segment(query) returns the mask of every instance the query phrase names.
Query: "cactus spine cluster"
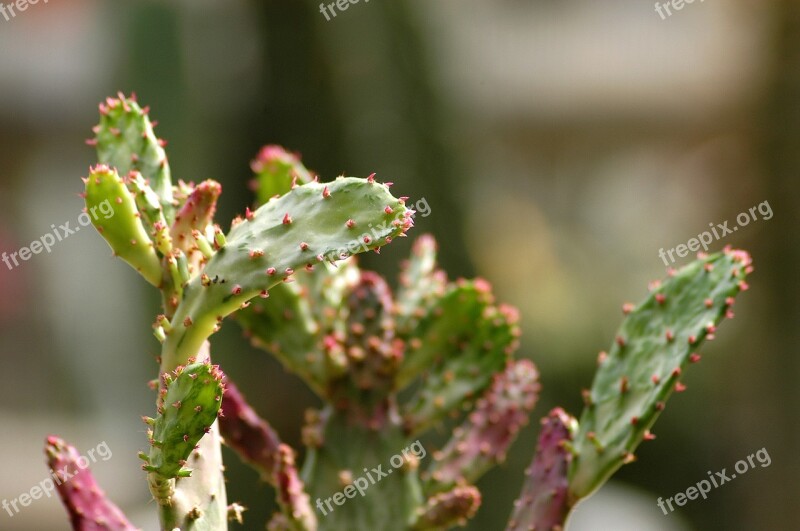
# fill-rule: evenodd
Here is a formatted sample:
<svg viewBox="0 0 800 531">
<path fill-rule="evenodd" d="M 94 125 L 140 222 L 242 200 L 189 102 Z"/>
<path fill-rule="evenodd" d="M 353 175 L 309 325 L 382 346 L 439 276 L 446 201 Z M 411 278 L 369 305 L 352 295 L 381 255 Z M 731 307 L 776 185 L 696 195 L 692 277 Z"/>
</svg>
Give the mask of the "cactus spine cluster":
<svg viewBox="0 0 800 531">
<path fill-rule="evenodd" d="M 535 405 L 540 389 L 538 370 L 531 361 L 514 359 L 520 333 L 516 309 L 496 302 L 488 282 L 483 279 L 450 281 L 436 263 L 436 242 L 428 235 L 417 239 L 394 291 L 380 275 L 360 269 L 353 255 L 379 249 L 412 228 L 413 212 L 372 175 L 366 178 L 341 177 L 321 184 L 295 155 L 278 146 L 265 146 L 252 163 L 256 202 L 225 231 L 213 220 L 221 187 L 215 181 L 173 183 L 162 141 L 156 137 L 146 109 L 122 95 L 100 104 L 101 121 L 89 143 L 97 148 L 99 162 L 84 180 L 87 210 L 108 202 L 115 207 L 114 216 L 94 223 L 113 251 L 162 293 L 163 309 L 154 321 L 154 335 L 162 343 L 155 416 L 142 418 L 148 426 L 149 451 L 139 453 L 164 530 L 225 530 L 229 519 L 242 522 L 244 507 L 227 502 L 220 448 L 223 439 L 274 488 L 279 509 L 266 526 L 272 531 L 375 530 L 443 530 L 465 523 L 478 509 L 482 500 L 475 483 L 487 470 L 501 462 Z M 670 393 L 685 389 L 679 379 L 689 363 L 699 361 L 699 343 L 712 338 L 720 321 L 727 316 L 752 267 L 746 252 L 729 250 L 699 259 L 655 286 L 641 305 L 624 305 L 626 317 L 610 350 L 602 353 L 592 389 L 584 392 L 586 407 L 579 421 L 557 407 L 543 421 L 537 449 L 507 529 L 561 529 L 571 509 L 633 458 L 638 443 L 653 438 L 650 430 Z M 257 412 L 210 358 L 209 339 L 231 313 L 253 345 L 272 354 L 321 398 L 323 407 L 306 412 L 303 466 L 297 465 L 297 454 Z M 133 529 L 121 512 L 94 488 L 92 497 L 67 487 L 59 490 L 77 529 Z M 427 453 L 419 438 L 452 416 L 463 418 L 443 448 Z M 69 459 L 76 452 L 55 438 L 47 446 L 48 459 Z"/>
</svg>

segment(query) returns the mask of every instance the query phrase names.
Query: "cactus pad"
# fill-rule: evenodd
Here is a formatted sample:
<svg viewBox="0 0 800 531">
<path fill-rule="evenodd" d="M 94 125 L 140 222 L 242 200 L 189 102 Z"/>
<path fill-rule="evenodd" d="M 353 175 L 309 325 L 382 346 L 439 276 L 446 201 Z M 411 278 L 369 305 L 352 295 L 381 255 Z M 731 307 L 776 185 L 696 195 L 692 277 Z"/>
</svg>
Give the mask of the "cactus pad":
<svg viewBox="0 0 800 531">
<path fill-rule="evenodd" d="M 589 495 L 622 465 L 633 460 L 633 453 L 640 442 L 650 437 L 650 429 L 673 391 L 684 389 L 679 379 L 689 363 L 698 359 L 696 351 L 703 339 L 712 339 L 717 326 L 730 312 L 734 297 L 748 286 L 744 279 L 752 269 L 749 255 L 745 252 L 726 249 L 725 252 L 699 258 L 654 287 L 650 296 L 636 308 L 626 307 L 627 315 L 618 332 L 616 340 L 607 354 L 601 354 L 599 366 L 580 421 L 574 444 L 576 455 L 569 472 L 571 497 L 576 500 Z"/>
<path fill-rule="evenodd" d="M 119 508 L 108 499 L 99 487 L 89 469 L 79 466 L 80 462 L 86 460 L 76 449 L 57 437 L 51 436 L 47 438 L 45 450 L 49 467 L 57 472 L 56 487 L 63 502 L 68 510 L 73 529 L 80 531 L 134 531 L 138 529 L 131 524 Z M 69 478 L 64 474 L 73 474 Z"/>
</svg>

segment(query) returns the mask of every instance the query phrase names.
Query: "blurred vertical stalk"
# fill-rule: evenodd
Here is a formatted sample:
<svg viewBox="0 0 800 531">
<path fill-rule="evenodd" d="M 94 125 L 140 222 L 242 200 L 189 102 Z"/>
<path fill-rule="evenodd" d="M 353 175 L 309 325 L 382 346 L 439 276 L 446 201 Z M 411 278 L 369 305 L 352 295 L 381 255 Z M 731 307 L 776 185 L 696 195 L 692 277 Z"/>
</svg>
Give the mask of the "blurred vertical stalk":
<svg viewBox="0 0 800 531">
<path fill-rule="evenodd" d="M 401 189 L 418 191 L 412 201 L 425 198 L 430 206 L 432 215 L 417 220 L 422 230 L 434 232 L 443 244 L 440 253 L 441 264 L 456 276 L 472 276 L 474 271 L 465 249 L 461 222 L 469 188 L 458 181 L 456 161 L 447 145 L 448 127 L 442 99 L 436 92 L 429 52 L 422 37 L 425 27 L 407 0 L 352 4 L 346 12 L 328 21 L 319 11 L 319 3 L 272 0 L 258 4 L 266 27 L 265 112 L 256 119 L 254 137 L 301 149 L 305 160 L 320 161 L 315 169 L 327 177 L 341 173 L 364 176 L 376 170 L 379 180 L 397 181 Z M 381 265 L 364 256 L 366 266 L 381 270 Z M 353 161 L 351 167 L 341 168 L 343 160 Z"/>
<path fill-rule="evenodd" d="M 768 423 L 776 430 L 770 440 L 783 442 L 782 447 L 773 449 L 775 454 L 790 460 L 771 472 L 773 498 L 761 498 L 771 504 L 750 512 L 755 516 L 770 516 L 769 528 L 794 528 L 800 518 L 800 511 L 794 499 L 800 488 L 800 477 L 797 473 L 797 448 L 800 444 L 800 422 L 789 420 L 797 415 L 796 408 L 800 403 L 800 388 L 796 383 L 800 370 L 800 362 L 796 345 L 800 344 L 800 278 L 797 273 L 800 262 L 800 190 L 797 183 L 800 176 L 800 4 L 795 0 L 777 0 L 773 5 L 773 63 L 768 75 L 762 118 L 759 124 L 759 143 L 767 178 L 764 189 L 776 215 L 771 222 L 770 233 L 777 237 L 757 242 L 752 254 L 758 258 L 759 281 L 765 283 L 768 315 L 762 320 L 765 329 L 761 337 L 767 338 L 767 343 L 762 345 L 762 352 L 753 353 L 764 360 L 764 378 L 774 382 L 774 407 L 783 413 L 787 422 Z M 745 527 L 761 527 L 767 522 L 762 519 Z"/>
</svg>

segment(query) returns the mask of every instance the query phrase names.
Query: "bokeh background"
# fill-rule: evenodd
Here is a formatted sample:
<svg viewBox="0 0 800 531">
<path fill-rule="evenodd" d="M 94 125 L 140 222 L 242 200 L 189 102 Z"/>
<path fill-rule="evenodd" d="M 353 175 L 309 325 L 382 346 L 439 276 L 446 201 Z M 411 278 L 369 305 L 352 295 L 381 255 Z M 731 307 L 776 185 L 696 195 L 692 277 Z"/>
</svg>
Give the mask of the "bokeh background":
<svg viewBox="0 0 800 531">
<path fill-rule="evenodd" d="M 452 277 L 482 275 L 494 284 L 498 297 L 522 311 L 522 355 L 536 361 L 542 373 L 544 396 L 505 464 L 480 481 L 485 503 L 468 530 L 502 530 L 533 451 L 539 418 L 557 404 L 579 415 L 581 388 L 590 386 L 597 351 L 607 348 L 619 321 L 621 303 L 645 297 L 647 282 L 666 273 L 657 250 L 672 247 L 766 200 L 775 214 L 713 244 L 748 248 L 757 264 L 750 290 L 736 303 L 737 319 L 722 326 L 717 339 L 703 348 L 704 361 L 686 374 L 688 392 L 675 396 L 655 428 L 658 439 L 639 448 L 638 459 L 577 511 L 569 530 L 800 530 L 799 385 L 800 287 L 798 281 L 800 178 L 800 3 L 793 0 L 712 0 L 690 4 L 663 21 L 650 2 L 627 0 L 371 0 L 326 21 L 314 1 L 149 1 L 49 0 L 0 23 L 0 250 L 12 252 L 81 213 L 80 178 L 94 161 L 94 151 L 83 143 L 97 119 L 97 102 L 118 91 L 135 92 L 159 122 L 175 176 L 185 180 L 216 179 L 225 187 L 217 219 L 224 225 L 250 202 L 248 163 L 263 143 L 279 143 L 302 153 L 305 163 L 328 180 L 341 173 L 393 181 L 395 193 L 428 201 L 431 215 L 418 218 L 414 233 L 432 232 L 441 242 L 441 262 Z M 145 530 L 156 529 L 155 513 L 135 454 L 146 442 L 139 416 L 152 412 L 154 395 L 144 384 L 156 374 L 157 343 L 149 328 L 158 305 L 157 296 L 88 229 L 12 270 L 0 263 L 0 498 L 13 499 L 47 476 L 41 448 L 46 434 L 57 433 L 85 450 L 106 441 L 114 456 L 92 468 L 112 498 Z M 317 403 L 302 383 L 244 340 L 231 322 L 213 340 L 217 359 L 288 442 L 298 446 L 303 410 Z M 773 460 L 665 517 L 655 504 L 658 496 L 669 497 L 763 447 Z M 249 506 L 247 529 L 259 529 L 273 507 L 272 492 L 228 452 L 229 498 Z M 12 518 L 0 512 L 1 530 L 65 530 L 70 527 L 57 499 L 42 499 Z M 399 241 L 361 263 L 392 276 L 411 241 Z M 447 432 L 426 439 L 428 450 L 442 444 Z"/>
</svg>

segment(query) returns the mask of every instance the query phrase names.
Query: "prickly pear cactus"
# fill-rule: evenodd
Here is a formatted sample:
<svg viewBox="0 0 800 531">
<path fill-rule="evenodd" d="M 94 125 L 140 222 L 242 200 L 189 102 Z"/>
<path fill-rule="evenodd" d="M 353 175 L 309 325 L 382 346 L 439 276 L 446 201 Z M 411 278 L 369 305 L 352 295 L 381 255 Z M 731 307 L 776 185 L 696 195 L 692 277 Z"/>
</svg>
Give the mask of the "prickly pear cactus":
<svg viewBox="0 0 800 531">
<path fill-rule="evenodd" d="M 538 395 L 538 373 L 531 362 L 511 360 L 519 333 L 515 310 L 495 303 L 488 283 L 483 280 L 450 282 L 436 266 L 436 243 L 427 235 L 416 242 L 410 260 L 404 265 L 396 297 L 386 282 L 374 273 L 361 271 L 351 258 L 334 266 L 313 264 L 296 273 L 296 282 L 277 285 L 268 298 L 257 298 L 235 317 L 253 344 L 273 354 L 290 370 L 302 378 L 327 403 L 320 411 L 309 411 L 303 439 L 307 449 L 301 476 L 317 519 L 313 528 L 296 517 L 306 513 L 306 505 L 276 514 L 270 524 L 272 529 L 445 529 L 472 516 L 480 504 L 480 494 L 470 484 L 503 458 Z M 257 196 L 269 206 L 302 188 L 310 173 L 297 158 L 270 146 L 253 163 Z M 254 421 L 238 395 L 232 395 L 230 410 L 250 420 L 222 421 L 223 436 L 249 461 L 263 471 L 274 467 L 278 437 L 262 420 Z M 417 437 L 471 400 L 478 405 L 444 452 L 429 456 Z M 408 218 L 393 204 L 385 203 L 379 223 L 350 216 L 343 225 L 356 233 L 369 229 L 371 242 L 380 235 L 380 226 L 403 226 Z M 262 448 L 271 456 L 254 459 L 251 448 Z M 335 198 L 336 190 L 329 183 L 324 189 Z M 408 399 L 399 397 L 405 389 L 413 389 Z M 245 432 L 253 439 L 243 442 Z"/>
<path fill-rule="evenodd" d="M 413 212 L 372 174 L 368 178 L 341 177 L 323 184 L 304 167 L 299 157 L 278 146 L 265 146 L 252 163 L 256 203 L 233 221 L 227 234 L 214 219 L 221 186 L 214 181 L 173 183 L 163 142 L 156 137 L 147 109 L 121 95 L 103 102 L 93 140 L 100 162 L 84 181 L 87 211 L 113 206 L 113 215 L 93 222 L 112 250 L 161 292 L 163 306 L 152 327 L 161 347 L 155 418 L 146 418 L 150 450 L 140 454 L 164 530 L 198 531 L 225 530 L 229 519 L 242 523 L 245 508 L 227 502 L 221 452 L 222 438 L 273 487 L 279 509 L 266 526 L 271 531 L 434 531 L 462 525 L 478 511 L 482 497 L 474 484 L 488 470 L 502 461 L 539 397 L 539 375 L 532 361 L 513 359 L 520 333 L 516 309 L 495 301 L 490 284 L 483 279 L 450 281 L 436 263 L 436 243 L 430 235 L 417 239 L 395 290 L 377 274 L 360 270 L 354 255 L 383 247 L 413 227 Z M 731 312 L 734 296 L 746 289 L 745 276 L 753 269 L 747 253 L 729 250 L 702 258 L 654 286 L 652 294 L 639 306 L 625 305 L 625 319 L 610 350 L 600 355 L 600 366 L 579 423 L 558 407 L 543 422 L 537 450 L 507 529 L 562 529 L 571 508 L 605 482 L 621 465 L 632 461 L 636 446 L 652 437 L 650 430 L 671 392 L 685 389 L 679 380 L 687 365 L 700 359 L 697 348 Z M 272 354 L 320 397 L 322 407 L 308 411 L 302 439 L 306 449 L 303 464 L 297 465 L 297 454 L 256 411 L 210 359 L 209 339 L 231 313 L 255 346 Z M 119 510 L 101 496 L 89 474 L 78 485 L 59 488 L 76 529 L 133 529 Z M 463 417 L 447 443 L 428 452 L 419 438 L 451 417 Z M 76 452 L 57 439 L 50 439 L 47 451 L 52 463 L 70 462 Z"/>
<path fill-rule="evenodd" d="M 274 182 L 281 192 L 268 192 L 260 207 L 234 220 L 227 234 L 213 221 L 221 186 L 210 179 L 197 185 L 183 181 L 173 184 L 163 141 L 155 135 L 147 110 L 121 94 L 100 104 L 100 121 L 88 143 L 96 146 L 99 163 L 84 180 L 87 212 L 112 206 L 113 216 L 93 216 L 94 224 L 114 252 L 162 292 L 163 310 L 154 322 L 154 334 L 162 344 L 156 418 L 149 419 L 151 451 L 141 454 L 151 490 L 159 505 L 162 529 L 203 530 L 227 529 L 227 518 L 242 519 L 242 509 L 237 504 L 227 507 L 221 461 L 217 418 L 223 395 L 222 373 L 210 363 L 207 339 L 218 329 L 223 318 L 248 305 L 251 298 L 268 297 L 273 289 L 279 301 L 298 270 L 327 269 L 335 262 L 357 253 L 378 249 L 412 227 L 412 212 L 389 192 L 388 186 L 369 178 L 342 177 L 328 184 L 318 183 L 294 156 L 275 146 L 262 150 L 253 166 L 257 172 L 279 175 L 280 179 L 261 178 L 262 193 Z M 309 508 L 303 517 L 302 505 L 309 506 L 291 449 L 277 442 L 269 476 L 276 486 L 292 526 L 315 527 L 315 515 Z"/>
</svg>

